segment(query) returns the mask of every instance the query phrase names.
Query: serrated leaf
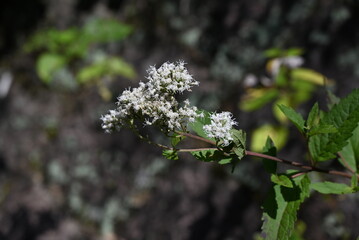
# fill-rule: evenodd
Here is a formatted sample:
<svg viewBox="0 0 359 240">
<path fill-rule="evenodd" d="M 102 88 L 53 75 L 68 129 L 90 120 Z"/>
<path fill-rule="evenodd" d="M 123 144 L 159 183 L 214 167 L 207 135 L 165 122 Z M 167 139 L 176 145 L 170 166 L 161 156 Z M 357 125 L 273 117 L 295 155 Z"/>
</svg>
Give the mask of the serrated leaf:
<svg viewBox="0 0 359 240">
<path fill-rule="evenodd" d="M 283 125 L 285 125 L 288 121 L 288 119 L 283 113 L 278 106 L 282 104 L 287 106 L 291 106 L 291 102 L 292 100 L 288 93 L 282 93 L 278 99 L 273 103 L 272 108 L 273 113 L 277 120 Z"/>
<path fill-rule="evenodd" d="M 277 152 L 276 148 L 271 138 L 268 135 L 265 146 L 264 145 L 262 153 L 268 155 L 272 156 L 276 156 Z M 262 163 L 263 161 L 263 165 L 266 171 L 270 173 L 276 173 L 277 167 L 277 162 L 266 159 L 263 158 Z"/>
<path fill-rule="evenodd" d="M 312 128 L 311 129 L 308 133 L 308 136 L 313 136 L 319 134 L 335 133 L 339 131 L 338 130 L 335 126 L 328 124 L 322 124 L 317 126 L 316 126 Z"/>
<path fill-rule="evenodd" d="M 299 131 L 303 133 L 304 131 L 305 122 L 302 116 L 293 109 L 284 105 L 278 105 L 278 106 L 280 109 L 288 118 L 297 128 Z"/>
<path fill-rule="evenodd" d="M 213 141 L 215 141 L 215 139 L 211 138 L 209 138 L 203 129 L 203 126 L 211 123 L 211 121 L 210 117 L 211 113 L 204 110 L 202 110 L 198 112 L 203 114 L 203 117 L 197 117 L 195 120 L 195 122 L 189 124 L 190 128 L 198 135 L 204 138 L 209 139 Z"/>
<path fill-rule="evenodd" d="M 177 160 L 179 159 L 178 154 L 179 153 L 175 150 L 163 150 L 162 155 L 168 159 L 171 160 Z"/>
<path fill-rule="evenodd" d="M 240 146 L 245 147 L 246 141 L 246 133 L 242 130 L 232 129 L 231 128 L 230 133 L 236 146 Z"/>
<path fill-rule="evenodd" d="M 208 150 L 194 151 L 190 153 L 197 159 L 201 161 L 208 162 L 217 162 L 220 164 L 224 164 L 231 163 L 232 159 L 233 161 L 233 156 L 225 156 L 222 152 L 218 150 L 214 150 L 210 149 L 211 150 Z"/>
<path fill-rule="evenodd" d="M 307 122 L 306 120 L 306 125 L 309 129 L 313 127 L 317 122 L 319 117 L 319 107 L 318 103 L 315 103 L 311 109 L 308 115 Z"/>
<path fill-rule="evenodd" d="M 359 168 L 359 124 L 353 132 L 353 134 L 348 140 L 348 144 L 340 151 L 341 155 L 341 162 L 346 168 L 346 163 L 353 171 L 358 172 Z"/>
<path fill-rule="evenodd" d="M 330 182 L 326 181 L 324 182 L 320 182 L 312 183 L 310 186 L 310 188 L 319 192 L 323 194 L 344 194 L 353 193 L 353 189 L 349 186 L 345 184 Z"/>
<path fill-rule="evenodd" d="M 271 181 L 276 184 L 281 186 L 289 188 L 293 188 L 294 187 L 292 179 L 286 175 L 282 174 L 272 174 L 271 177 Z"/>
<path fill-rule="evenodd" d="M 320 122 L 319 125 L 333 125 L 339 130 L 335 133 L 325 134 L 316 135 L 309 138 L 309 146 L 310 152 L 312 156 L 315 161 L 324 161 L 336 157 L 336 153 L 340 151 L 348 144 L 348 140 L 357 126 L 359 121 L 359 90 L 357 89 L 350 94 L 333 107 L 328 113 L 325 113 Z"/>
<path fill-rule="evenodd" d="M 297 217 L 297 212 L 301 203 L 310 195 L 309 187 L 310 181 L 306 174 L 297 178 L 293 179 L 294 186 L 293 188 L 289 188 L 278 185 L 274 185 L 273 189 L 265 202 L 263 206 L 263 218 L 264 222 L 262 228 L 262 234 L 265 239 L 276 239 L 285 240 L 289 239 L 292 234 Z"/>
<path fill-rule="evenodd" d="M 239 160 L 240 160 L 244 157 L 245 153 L 246 139 L 246 133 L 242 130 L 232 129 L 230 130 L 234 145 L 233 150 L 233 152 L 237 155 L 238 159 Z"/>
</svg>

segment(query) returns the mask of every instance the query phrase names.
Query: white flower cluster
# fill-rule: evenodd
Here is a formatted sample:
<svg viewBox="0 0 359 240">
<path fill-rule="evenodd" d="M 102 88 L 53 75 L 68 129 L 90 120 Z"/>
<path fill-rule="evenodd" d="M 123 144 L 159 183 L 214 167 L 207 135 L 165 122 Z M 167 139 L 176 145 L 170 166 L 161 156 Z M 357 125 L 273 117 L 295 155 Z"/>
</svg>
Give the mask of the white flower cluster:
<svg viewBox="0 0 359 240">
<path fill-rule="evenodd" d="M 203 129 L 209 138 L 214 138 L 223 142 L 221 146 L 228 146 L 229 144 L 233 139 L 231 135 L 230 131 L 234 125 L 237 125 L 238 123 L 232 119 L 232 113 L 228 112 L 224 112 L 220 113 L 214 113 L 210 115 L 211 123 L 209 124 L 204 126 Z"/>
<path fill-rule="evenodd" d="M 152 67 L 148 70 L 149 76 L 147 77 L 148 81 L 139 83 L 139 87 L 124 91 L 118 98 L 117 109 L 111 111 L 107 114 L 101 117 L 102 122 L 102 127 L 106 132 L 110 132 L 114 130 L 119 130 L 120 127 L 130 123 L 135 119 L 143 121 L 145 125 L 156 125 L 163 129 L 173 131 L 177 129 L 183 130 L 188 122 L 194 122 L 195 118 L 199 116 L 196 107 L 191 107 L 189 101 L 185 100 L 183 103 L 179 103 L 173 95 L 186 91 L 190 91 L 192 86 L 198 85 L 198 82 L 192 78 L 185 67 L 183 62 L 171 63 L 166 62 L 159 68 Z"/>
</svg>

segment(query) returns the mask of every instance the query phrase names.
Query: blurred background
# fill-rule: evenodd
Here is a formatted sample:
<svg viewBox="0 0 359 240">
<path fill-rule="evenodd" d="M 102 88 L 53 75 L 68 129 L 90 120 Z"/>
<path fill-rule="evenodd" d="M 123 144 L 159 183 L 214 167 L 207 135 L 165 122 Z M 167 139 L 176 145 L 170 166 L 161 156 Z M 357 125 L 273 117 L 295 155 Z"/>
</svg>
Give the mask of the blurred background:
<svg viewBox="0 0 359 240">
<path fill-rule="evenodd" d="M 298 134 L 276 108 L 276 103 L 283 103 L 297 109 L 305 116 L 315 100 L 325 110 L 328 89 L 341 98 L 359 86 L 359 2 L 354 0 L 339 1 L 333 0 L 274 1 L 256 0 L 182 0 L 176 1 L 154 0 L 13 0 L 0 2 L 0 240 L 63 240 L 68 239 L 137 240 L 186 239 L 194 240 L 257 239 L 261 226 L 261 207 L 270 186 L 269 176 L 258 159 L 245 158 L 231 174 L 231 167 L 199 162 L 190 156 L 182 154 L 179 161 L 168 160 L 161 156 L 161 150 L 140 141 L 128 130 L 106 135 L 102 130 L 100 117 L 115 106 L 116 97 L 126 88 L 137 85 L 140 80 L 145 80 L 146 70 L 150 65 L 160 66 L 165 61 L 185 61 L 190 72 L 200 83 L 189 96 L 192 104 L 209 111 L 224 110 L 233 112 L 241 127 L 249 133 L 248 147 L 259 152 L 268 134 L 280 149 L 279 156 L 295 161 L 305 162 L 305 147 Z M 359 234 L 359 194 L 340 196 L 323 196 L 313 193 L 300 210 L 294 239 L 355 239 Z M 162 136 L 153 135 L 154 140 L 165 141 Z M 340 167 L 334 161 L 325 167 Z M 196 146 L 197 142 L 187 142 L 188 146 Z"/>
</svg>

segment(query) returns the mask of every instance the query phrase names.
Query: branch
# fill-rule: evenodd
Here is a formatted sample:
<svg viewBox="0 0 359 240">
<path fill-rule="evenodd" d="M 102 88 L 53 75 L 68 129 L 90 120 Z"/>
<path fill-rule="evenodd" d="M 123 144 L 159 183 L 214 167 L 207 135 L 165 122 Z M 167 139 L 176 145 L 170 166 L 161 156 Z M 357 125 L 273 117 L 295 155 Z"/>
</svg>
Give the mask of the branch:
<svg viewBox="0 0 359 240">
<path fill-rule="evenodd" d="M 273 156 L 268 155 L 254 152 L 248 151 L 246 151 L 246 155 L 258 157 L 267 159 L 282 163 L 296 167 L 304 169 L 308 171 L 314 171 L 328 174 L 340 176 L 345 177 L 350 179 L 352 176 L 351 174 L 339 171 L 333 170 L 329 170 L 318 168 L 319 167 L 310 166 L 300 163 L 278 158 Z"/>
<path fill-rule="evenodd" d="M 202 137 L 189 133 L 178 131 L 175 132 L 183 136 L 186 136 L 190 138 L 202 141 L 208 143 L 212 145 L 216 145 L 216 142 L 212 141 Z"/>
<path fill-rule="evenodd" d="M 217 148 L 197 148 L 195 149 L 179 149 L 176 151 L 181 152 L 191 152 L 200 151 L 213 150 L 217 150 Z M 175 150 L 174 148 L 173 150 Z"/>
<path fill-rule="evenodd" d="M 340 176 L 345 177 L 351 179 L 352 175 L 348 173 L 334 170 L 328 170 L 320 168 L 313 166 L 306 165 L 301 163 L 291 161 L 268 155 L 249 151 L 246 150 L 245 153 L 246 155 L 263 158 L 274 161 L 293 166 L 299 168 L 305 169 L 308 172 L 314 171 L 332 175 Z M 189 133 L 182 132 L 178 131 L 175 131 L 179 134 L 194 139 L 214 145 L 216 146 L 215 142 L 199 136 Z M 190 152 L 192 150 L 191 149 L 185 150 L 187 149 L 183 149 L 178 151 L 186 152 Z M 199 149 L 195 150 L 193 149 L 194 151 L 203 150 L 207 150 L 205 149 Z M 208 148 L 211 149 L 213 148 Z M 359 175 L 358 178 L 359 180 Z"/>
</svg>

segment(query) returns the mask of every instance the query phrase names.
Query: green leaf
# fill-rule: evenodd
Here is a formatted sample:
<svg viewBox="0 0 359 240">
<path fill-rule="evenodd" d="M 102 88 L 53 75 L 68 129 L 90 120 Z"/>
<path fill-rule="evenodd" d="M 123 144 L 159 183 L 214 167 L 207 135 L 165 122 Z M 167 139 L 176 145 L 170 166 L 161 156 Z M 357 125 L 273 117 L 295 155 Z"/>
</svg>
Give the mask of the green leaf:
<svg viewBox="0 0 359 240">
<path fill-rule="evenodd" d="M 330 124 L 322 124 L 317 126 L 316 126 L 310 129 L 309 133 L 308 131 L 308 136 L 313 136 L 319 134 L 335 133 L 338 132 L 338 129 L 334 126 Z"/>
<path fill-rule="evenodd" d="M 55 54 L 45 53 L 40 56 L 37 61 L 36 69 L 39 76 L 41 80 L 47 84 L 51 82 L 53 74 L 58 70 L 62 68 L 66 63 L 66 59 L 63 56 Z"/>
<path fill-rule="evenodd" d="M 271 138 L 268 136 L 264 147 L 263 148 L 263 154 L 269 155 L 272 156 L 276 156 L 277 152 L 277 150 Z M 262 162 L 265 169 L 268 173 L 276 173 L 277 167 L 277 162 L 275 161 L 270 160 L 266 159 L 263 158 Z"/>
<path fill-rule="evenodd" d="M 287 50 L 286 53 L 287 56 L 298 56 L 303 54 L 304 52 L 304 50 L 300 48 L 291 48 Z"/>
<path fill-rule="evenodd" d="M 232 129 L 230 130 L 234 145 L 233 150 L 233 152 L 237 155 L 239 160 L 240 160 L 244 157 L 245 153 L 246 139 L 246 133 L 242 130 Z"/>
<path fill-rule="evenodd" d="M 268 49 L 264 51 L 264 55 L 268 58 L 273 58 L 281 56 L 283 51 L 281 49 L 277 48 L 272 48 Z"/>
<path fill-rule="evenodd" d="M 266 104 L 273 100 L 279 95 L 279 91 L 274 88 L 270 88 L 272 89 L 249 89 L 242 99 L 239 105 L 240 109 L 244 111 L 253 111 L 262 107 Z"/>
<path fill-rule="evenodd" d="M 86 24 L 83 29 L 84 35 L 90 42 L 95 43 L 106 43 L 115 41 L 119 41 L 125 38 L 132 32 L 133 28 L 130 26 L 112 19 L 93 19 Z"/>
<path fill-rule="evenodd" d="M 320 73 L 317 72 L 310 69 L 302 68 L 297 68 L 292 70 L 291 77 L 294 79 L 298 79 L 312 83 L 319 85 L 324 85 L 325 76 Z"/>
<path fill-rule="evenodd" d="M 178 145 L 178 143 L 182 141 L 185 137 L 176 133 L 172 135 L 171 138 L 171 143 L 172 147 L 174 147 Z"/>
<path fill-rule="evenodd" d="M 251 138 L 251 150 L 254 151 L 258 152 L 262 150 L 263 146 L 266 143 L 268 135 L 272 139 L 273 139 L 275 146 L 276 144 L 277 149 L 280 149 L 285 145 L 288 138 L 289 133 L 288 128 L 287 128 L 283 126 L 275 126 L 267 124 L 265 124 L 258 128 L 253 131 Z"/>
<path fill-rule="evenodd" d="M 320 182 L 312 183 L 310 186 L 310 188 L 319 192 L 323 194 L 344 194 L 353 193 L 353 189 L 349 186 L 345 184 L 330 182 L 326 181 L 324 182 Z"/>
<path fill-rule="evenodd" d="M 290 238 L 292 234 L 297 218 L 297 212 L 301 203 L 310 195 L 309 187 L 310 181 L 306 174 L 293 179 L 294 188 L 289 188 L 278 185 L 274 185 L 274 186 L 263 206 L 263 219 L 262 234 L 265 239 L 275 239 L 286 240 Z"/>
<path fill-rule="evenodd" d="M 221 151 L 217 150 L 203 150 L 199 151 L 194 151 L 190 153 L 197 159 L 204 162 L 217 162 L 220 164 L 227 164 L 232 162 L 233 158 L 233 156 L 225 156 Z"/>
<path fill-rule="evenodd" d="M 286 67 L 282 65 L 281 65 L 278 73 L 275 78 L 276 85 L 282 87 L 287 86 L 289 78 L 288 77 L 289 69 Z"/>
<path fill-rule="evenodd" d="M 348 143 L 340 152 L 341 161 L 342 165 L 346 167 L 346 163 L 353 171 L 358 172 L 359 168 L 359 124 L 353 132 L 353 135 L 349 138 Z"/>
<path fill-rule="evenodd" d="M 119 75 L 128 78 L 133 79 L 136 75 L 134 68 L 130 64 L 126 63 L 123 59 L 116 57 L 109 57 L 97 62 L 96 62 L 81 69 L 76 76 L 78 81 L 79 82 L 84 84 L 95 80 L 99 80 L 101 78 L 106 76 L 111 77 Z"/>
<path fill-rule="evenodd" d="M 336 153 L 342 150 L 348 143 L 349 138 L 351 137 L 353 132 L 357 126 L 359 121 L 359 89 L 356 89 L 350 94 L 333 107 L 329 112 L 325 113 L 320 122 L 318 126 L 329 125 L 334 125 L 338 131 L 334 133 L 316 135 L 309 138 L 309 146 L 310 152 L 312 156 L 315 161 L 324 161 L 336 157 Z"/>
<path fill-rule="evenodd" d="M 190 128 L 198 135 L 202 137 L 210 140 L 215 141 L 215 139 L 213 138 L 209 138 L 205 132 L 204 133 L 203 126 L 206 125 L 207 125 L 211 123 L 211 121 L 210 117 L 211 113 L 204 110 L 201 110 L 198 112 L 203 114 L 203 117 L 199 117 L 195 119 L 195 122 L 189 124 Z"/>
<path fill-rule="evenodd" d="M 310 129 L 317 123 L 319 116 L 319 107 L 318 103 L 315 103 L 312 108 L 310 112 L 309 113 L 306 123 L 307 127 Z"/>
<path fill-rule="evenodd" d="M 299 131 L 303 133 L 304 131 L 305 122 L 302 116 L 293 109 L 284 105 L 278 105 L 278 106 L 280 109 L 288 118 L 298 129 Z"/>
<path fill-rule="evenodd" d="M 168 159 L 171 160 L 177 160 L 179 159 L 178 154 L 179 153 L 175 150 L 163 150 L 162 155 Z"/>
<path fill-rule="evenodd" d="M 354 189 L 358 188 L 358 174 L 357 176 L 356 174 L 352 176 L 351 181 L 351 187 Z"/>
<path fill-rule="evenodd" d="M 276 184 L 281 186 L 289 188 L 294 188 L 293 181 L 291 178 L 284 174 L 272 174 L 271 177 L 271 181 Z"/>
</svg>

